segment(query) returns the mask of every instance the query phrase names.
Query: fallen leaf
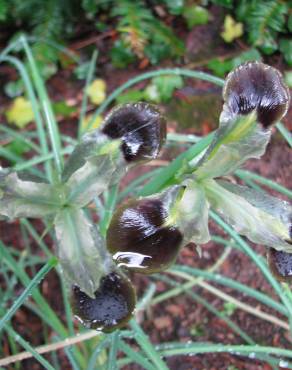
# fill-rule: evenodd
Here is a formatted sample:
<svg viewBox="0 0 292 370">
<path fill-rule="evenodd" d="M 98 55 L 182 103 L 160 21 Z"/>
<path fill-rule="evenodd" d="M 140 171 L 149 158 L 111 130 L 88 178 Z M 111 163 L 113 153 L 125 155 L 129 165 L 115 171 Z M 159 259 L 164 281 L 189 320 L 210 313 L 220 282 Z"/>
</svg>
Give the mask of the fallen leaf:
<svg viewBox="0 0 292 370">
<path fill-rule="evenodd" d="M 100 105 L 105 99 L 106 95 L 106 84 L 104 80 L 102 79 L 96 79 L 88 86 L 87 90 L 87 94 L 91 102 L 96 105 Z"/>
<path fill-rule="evenodd" d="M 237 23 L 230 15 L 226 15 L 224 22 L 224 29 L 221 35 L 225 42 L 229 43 L 233 41 L 235 39 L 243 35 L 243 24 L 241 23 Z"/>
<path fill-rule="evenodd" d="M 34 116 L 32 108 L 31 102 L 23 97 L 18 97 L 13 100 L 13 101 L 10 107 L 7 111 L 6 114 L 7 119 L 9 123 L 14 124 L 18 127 L 21 128 L 25 127 L 26 125 L 34 119 Z"/>
</svg>

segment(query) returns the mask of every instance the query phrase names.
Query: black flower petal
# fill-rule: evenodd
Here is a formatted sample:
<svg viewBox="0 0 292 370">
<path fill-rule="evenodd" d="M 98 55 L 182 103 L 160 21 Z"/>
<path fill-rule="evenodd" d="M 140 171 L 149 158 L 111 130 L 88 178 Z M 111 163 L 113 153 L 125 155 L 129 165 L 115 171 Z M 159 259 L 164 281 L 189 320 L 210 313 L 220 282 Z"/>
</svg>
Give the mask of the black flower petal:
<svg viewBox="0 0 292 370">
<path fill-rule="evenodd" d="M 106 135 L 113 139 L 122 139 L 122 149 L 124 157 L 128 162 L 140 160 L 149 160 L 157 157 L 166 137 L 166 121 L 155 106 L 142 102 L 132 104 L 126 104 L 113 109 L 106 118 L 102 131 Z"/>
<path fill-rule="evenodd" d="M 78 286 L 73 286 L 71 300 L 73 311 L 78 320 L 87 327 L 93 329 L 100 330 L 104 332 L 110 332 L 125 325 L 130 319 L 135 308 L 136 301 L 136 297 L 134 289 L 129 279 L 119 273 L 113 272 L 103 278 L 99 288 L 95 293 L 95 298 L 93 299 L 83 292 L 82 292 Z"/>
<path fill-rule="evenodd" d="M 148 274 L 161 271 L 167 268 L 175 259 L 179 251 L 183 237 L 178 228 L 170 225 L 166 225 L 168 214 L 162 203 L 159 199 L 143 199 L 139 200 L 131 200 L 118 208 L 113 217 L 107 233 L 107 248 L 113 255 L 119 265 L 123 265 L 133 270 Z"/>
<path fill-rule="evenodd" d="M 268 254 L 267 258 L 270 269 L 276 278 L 281 281 L 292 281 L 292 254 L 283 251 L 279 251 L 272 248 L 270 248 L 268 252 Z"/>
<path fill-rule="evenodd" d="M 289 105 L 290 97 L 289 90 L 283 81 L 282 76 L 278 70 L 265 64 L 258 62 L 248 62 L 239 66 L 227 76 L 223 91 L 224 106 L 222 115 L 224 119 L 231 119 L 238 114 L 245 115 L 256 109 L 258 121 L 266 128 L 280 120 L 287 112 Z"/>
</svg>

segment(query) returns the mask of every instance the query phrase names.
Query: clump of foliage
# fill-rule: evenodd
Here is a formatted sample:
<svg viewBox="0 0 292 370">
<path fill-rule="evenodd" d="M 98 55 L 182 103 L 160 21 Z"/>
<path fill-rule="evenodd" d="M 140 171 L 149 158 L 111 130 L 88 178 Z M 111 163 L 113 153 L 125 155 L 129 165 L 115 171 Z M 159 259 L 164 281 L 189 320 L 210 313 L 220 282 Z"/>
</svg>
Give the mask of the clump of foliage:
<svg viewBox="0 0 292 370">
<path fill-rule="evenodd" d="M 109 331 L 125 325 L 130 318 L 135 306 L 135 294 L 130 282 L 119 270 L 125 268 L 148 274 L 161 272 L 173 264 L 182 247 L 192 242 L 199 246 L 211 240 L 208 227 L 209 209 L 214 209 L 239 233 L 246 236 L 255 243 L 260 243 L 285 254 L 286 268 L 279 271 L 283 279 L 291 274 L 292 245 L 291 225 L 292 209 L 289 204 L 248 188 L 230 183 L 221 179 L 231 174 L 249 158 L 258 158 L 264 153 L 271 136 L 270 127 L 286 114 L 290 99 L 289 91 L 277 70 L 261 63 L 254 62 L 241 65 L 228 76 L 223 91 L 224 104 L 219 127 L 213 140 L 202 156 L 182 167 L 176 177 L 158 193 L 147 197 L 129 201 L 115 211 L 105 237 L 87 217 L 84 208 L 97 196 L 103 193 L 110 186 L 116 186 L 129 166 L 156 158 L 166 137 L 166 121 L 155 107 L 145 103 L 126 104 L 113 109 L 105 119 L 101 128 L 93 130 L 84 135 L 68 159 L 60 179 L 51 184 L 28 178 L 14 171 L 0 169 L 0 214 L 13 219 L 17 217 L 49 217 L 53 222 L 58 243 L 57 253 L 66 279 L 73 287 L 73 307 L 78 318 L 89 327 Z M 278 255 L 276 251 L 268 260 L 274 259 L 276 267 Z"/>
<path fill-rule="evenodd" d="M 20 217 L 12 227 L 18 227 L 26 249 L 19 251 L 13 243 L 0 241 L 0 266 L 1 278 L 0 297 L 0 331 L 3 342 L 9 344 L 14 356 L 10 356 L 5 352 L 0 360 L 0 367 L 31 356 L 46 369 L 62 368 L 68 360 L 74 369 L 111 368 L 133 363 L 147 369 L 168 369 L 166 358 L 174 356 L 227 352 L 230 359 L 237 355 L 249 357 L 249 363 L 267 362 L 273 367 L 291 367 L 292 350 L 276 346 L 267 346 L 268 340 L 260 344 L 233 321 L 232 314 L 242 309 L 279 327 L 286 336 L 291 329 L 288 323 L 292 313 L 292 296 L 288 286 L 277 281 L 268 268 L 264 260 L 239 234 L 247 235 L 251 240 L 261 237 L 264 245 L 273 245 L 268 261 L 274 272 L 286 280 L 291 273 L 290 232 L 287 222 L 291 206 L 267 195 L 261 187 L 262 183 L 292 199 L 291 191 L 252 172 L 232 169 L 229 164 L 243 163 L 247 155 L 260 155 L 270 138 L 270 127 L 285 111 L 288 96 L 278 71 L 261 64 L 247 64 L 230 75 L 225 84 L 223 97 L 225 102 L 218 130 L 200 139 L 190 135 L 169 134 L 166 143 L 182 143 L 187 149 L 165 167 L 152 170 L 130 183 L 120 192 L 116 181 L 127 168 L 157 155 L 164 141 L 164 119 L 155 107 L 140 102 L 136 107 L 142 108 L 139 115 L 133 104 L 114 109 L 99 129 L 87 133 L 79 142 L 59 132 L 52 106 L 27 39 L 22 36 L 17 45 L 24 49 L 28 60 L 29 75 L 24 65 L 12 55 L 13 47 L 1 53 L 0 61 L 12 63 L 21 72 L 34 113 L 36 130 L 17 131 L 1 124 L 1 155 L 16 165 L 1 171 L 0 201 L 2 209 L 13 217 L 14 212 L 48 213 L 43 218 L 44 230 L 36 229 L 30 219 Z M 119 227 L 122 233 L 136 226 L 137 233 L 132 235 L 137 247 L 146 246 L 149 239 L 159 244 L 160 236 L 175 235 L 189 237 L 183 230 L 188 214 L 191 225 L 198 231 L 201 225 L 193 222 L 194 212 L 189 213 L 189 206 L 204 206 L 204 202 L 199 202 L 204 192 L 209 203 L 208 217 L 230 236 L 229 240 L 213 233 L 212 238 L 217 244 L 224 245 L 224 250 L 216 262 L 206 270 L 178 264 L 168 266 L 168 262 L 161 265 L 161 269 L 168 268 L 166 273 L 149 274 L 149 284 L 143 296 L 136 304 L 137 319 L 130 320 L 128 330 L 116 330 L 127 322 L 135 305 L 135 294 L 132 284 L 126 275 L 128 269 L 136 270 L 137 266 L 129 266 L 133 260 L 121 260 L 107 230 Z M 238 345 L 195 341 L 152 344 L 138 322 L 150 307 L 181 294 L 187 294 L 194 304 L 203 307 L 224 322 L 242 344 Z M 244 253 L 259 269 L 269 284 L 266 292 L 258 290 L 227 277 L 217 271 L 233 249 L 238 253 Z M 94 113 L 99 116 L 125 90 L 143 79 L 161 76 L 184 76 L 206 80 L 223 87 L 225 81 L 205 73 L 176 68 L 149 72 L 136 77 L 114 91 Z M 66 322 L 50 304 L 39 287 L 44 278 L 58 263 L 44 234 L 48 234 L 60 253 L 59 260 L 64 272 L 59 275 L 62 292 L 53 292 L 52 300 L 63 297 Z M 51 335 L 56 335 L 53 345 L 34 348 L 17 328 L 13 317 L 22 305 L 41 320 L 44 335 L 40 335 L 40 341 L 50 342 Z M 260 86 L 248 83 L 248 95 L 241 94 L 240 84 L 234 86 L 234 77 L 244 74 L 245 83 L 255 70 L 262 71 Z M 71 303 L 76 315 L 87 327 L 100 328 L 107 333 L 114 329 L 112 335 L 89 331 L 81 326 L 73 326 L 64 276 L 71 286 Z M 87 267 L 85 273 L 96 277 L 100 285 L 92 295 L 93 286 L 80 288 L 78 270 L 69 268 L 83 265 Z M 12 138 L 26 145 L 34 155 L 28 159 L 12 153 L 6 143 Z M 120 220 L 128 203 L 117 204 L 130 195 L 132 199 L 126 219 L 131 220 L 132 210 L 140 215 L 140 224 L 129 224 L 129 229 Z M 139 130 L 132 130 L 135 121 L 127 119 L 128 125 L 119 124 L 116 117 L 126 117 L 134 111 Z M 209 297 L 205 299 L 202 289 L 227 302 L 223 311 Z M 243 294 L 244 303 L 223 292 L 224 286 Z M 280 122 L 275 125 L 292 147 L 292 138 Z M 155 292 L 156 280 L 165 282 L 167 289 L 163 292 Z M 213 171 L 225 169 L 233 174 L 219 178 Z M 142 201 L 157 210 L 148 217 L 147 207 L 139 207 Z M 41 253 L 31 253 L 32 238 L 41 249 Z M 231 183 L 230 178 L 234 180 L 240 178 L 246 186 Z M 186 201 L 186 194 L 198 194 L 191 202 Z M 98 192 L 106 187 L 100 196 L 91 198 L 94 190 Z M 54 350 L 64 348 L 65 359 Z M 63 167 L 63 154 L 69 154 L 69 159 Z M 257 229 L 253 221 L 269 227 Z M 97 213 L 100 222 L 93 221 L 93 212 Z M 254 306 L 249 305 L 245 295 L 255 302 Z M 163 140 L 150 140 L 155 133 Z M 206 226 L 206 216 L 197 218 Z M 79 249 L 78 244 L 83 242 L 85 246 Z M 81 129 L 82 113 L 78 124 Z M 99 267 L 111 270 L 102 272 Z M 19 354 L 23 347 L 27 352 Z M 253 146 L 249 141 L 256 138 Z M 260 307 L 269 308 L 268 313 Z M 263 100 L 257 97 L 264 93 Z M 222 208 L 227 211 L 219 215 Z M 265 115 L 266 108 L 271 114 Z M 203 236 L 208 234 L 205 227 Z"/>
<path fill-rule="evenodd" d="M 292 16 L 289 10 L 289 1 L 275 0 L 251 0 L 253 1 L 243 0 L 238 1 L 230 0 L 212 0 L 212 2 L 227 8 L 233 13 L 238 21 L 244 23 L 244 30 L 249 44 L 254 47 L 258 48 L 264 55 L 270 55 L 277 51 L 281 52 L 287 64 L 292 65 L 292 43 L 290 35 L 292 31 Z"/>
<path fill-rule="evenodd" d="M 165 58 L 182 56 L 184 52 L 183 42 L 175 36 L 175 32 L 160 19 L 157 13 L 142 0 L 136 1 L 125 0 L 117 1 L 109 0 L 100 2 L 87 0 L 81 1 L 64 1 L 49 0 L 40 6 L 39 0 L 31 0 L 24 2 L 17 0 L 1 0 L 0 9 L 0 25 L 12 25 L 28 31 L 37 40 L 33 50 L 37 60 L 44 71 L 44 76 L 50 76 L 55 70 L 59 55 L 58 51 L 51 46 L 52 43 L 63 44 L 73 35 L 73 31 L 80 19 L 85 23 L 91 23 L 93 30 L 104 31 L 110 27 L 108 23 L 112 22 L 119 34 L 119 38 L 114 43 L 111 53 L 111 57 L 115 66 L 123 67 L 139 58 L 148 58 L 151 64 L 155 64 Z M 106 21 L 99 20 L 106 15 Z"/>
<path fill-rule="evenodd" d="M 213 0 L 194 4 L 185 0 L 175 1 L 164 0 L 160 2 L 153 0 L 149 2 L 145 0 L 134 1 L 128 0 L 111 0 L 97 1 L 91 0 L 75 1 L 63 1 L 49 0 L 40 6 L 39 0 L 22 1 L 18 0 L 1 0 L 0 7 L 0 25 L 26 31 L 35 41 L 33 48 L 35 57 L 44 78 L 52 76 L 57 70 L 59 61 L 64 65 L 68 62 L 62 53 L 61 47 L 73 36 L 78 23 L 90 24 L 91 29 L 100 32 L 116 29 L 117 34 L 110 51 L 111 60 L 115 67 L 122 68 L 140 59 L 145 63 L 156 64 L 167 58 L 175 59 L 183 56 L 185 51 L 185 44 L 177 34 L 175 27 L 175 21 L 179 18 L 183 20 L 189 29 L 199 25 L 208 23 L 212 18 L 209 11 L 210 5 L 215 4 L 223 7 L 226 14 L 222 35 L 227 42 L 232 42 L 234 38 L 242 36 L 243 32 L 254 54 L 259 52 L 269 55 L 277 51 L 281 52 L 287 64 L 292 65 L 292 43 L 288 35 L 292 30 L 292 17 L 289 13 L 289 4 L 281 0 L 240 1 L 236 2 L 232 0 Z M 209 66 L 215 73 L 222 76 L 237 65 L 236 61 L 230 60 L 221 64 L 212 60 Z M 9 89 L 18 90 L 20 87 L 18 83 L 11 83 Z M 172 22 L 165 22 L 169 16 Z M 19 31 L 14 32 L 14 39 Z M 235 17 L 234 21 L 228 13 Z M 59 45 L 58 49 L 52 45 Z M 241 62 L 245 60 L 243 55 Z"/>
</svg>

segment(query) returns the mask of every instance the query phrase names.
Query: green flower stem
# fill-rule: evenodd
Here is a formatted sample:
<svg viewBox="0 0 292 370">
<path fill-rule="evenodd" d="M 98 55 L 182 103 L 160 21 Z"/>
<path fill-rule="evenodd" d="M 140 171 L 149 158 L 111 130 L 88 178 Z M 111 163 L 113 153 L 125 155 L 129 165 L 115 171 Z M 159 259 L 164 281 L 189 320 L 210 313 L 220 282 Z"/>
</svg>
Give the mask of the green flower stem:
<svg viewBox="0 0 292 370">
<path fill-rule="evenodd" d="M 156 370 L 168 370 L 168 367 L 157 352 L 145 333 L 138 323 L 134 320 L 134 319 L 130 321 L 130 325 L 133 330 L 134 330 L 135 334 L 135 338 L 138 343 L 151 360 L 155 366 Z"/>
<path fill-rule="evenodd" d="M 200 141 L 192 146 L 186 151 L 182 153 L 166 167 L 161 169 L 151 180 L 138 191 L 138 196 L 146 196 L 161 191 L 165 187 L 171 184 L 176 182 L 175 175 L 182 169 L 184 165 L 187 166 L 188 162 L 201 153 L 205 149 L 206 149 L 213 139 L 214 135 L 214 132 L 199 140 Z"/>
<path fill-rule="evenodd" d="M 51 269 L 57 265 L 58 261 L 54 256 L 53 258 L 52 258 L 48 261 L 34 277 L 27 286 L 25 290 L 23 292 L 14 303 L 11 307 L 0 320 L 0 331 L 3 329 L 7 321 L 10 320 L 15 313 L 20 307 L 23 303 L 28 297 L 31 293 L 33 289 L 37 286 L 44 277 Z"/>
</svg>

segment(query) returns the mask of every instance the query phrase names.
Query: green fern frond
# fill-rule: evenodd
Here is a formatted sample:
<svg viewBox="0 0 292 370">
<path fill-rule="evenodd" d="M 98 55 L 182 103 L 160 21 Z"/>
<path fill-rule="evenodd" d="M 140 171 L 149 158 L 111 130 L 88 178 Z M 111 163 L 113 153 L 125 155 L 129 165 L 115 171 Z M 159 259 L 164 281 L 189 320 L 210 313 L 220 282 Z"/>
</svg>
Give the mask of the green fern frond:
<svg viewBox="0 0 292 370">
<path fill-rule="evenodd" d="M 274 35 L 278 32 L 282 32 L 285 28 L 285 16 L 288 12 L 288 7 L 287 3 L 282 0 L 259 0 L 257 1 L 253 1 L 250 10 L 246 16 L 248 35 L 249 42 L 254 46 L 265 47 L 270 41 L 275 39 Z"/>
<path fill-rule="evenodd" d="M 142 0 L 135 1 L 129 0 L 119 0 L 111 13 L 112 16 L 119 18 L 118 25 L 118 30 L 124 34 L 124 42 L 129 45 L 134 54 L 141 58 L 146 55 L 153 65 L 163 58 L 167 56 L 168 57 L 179 56 L 183 54 L 184 48 L 182 41 L 177 38 L 174 34 L 173 31 L 162 22 L 158 20 Z M 127 35 L 125 38 L 125 32 Z"/>
</svg>

